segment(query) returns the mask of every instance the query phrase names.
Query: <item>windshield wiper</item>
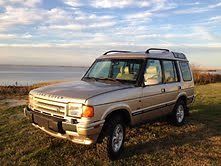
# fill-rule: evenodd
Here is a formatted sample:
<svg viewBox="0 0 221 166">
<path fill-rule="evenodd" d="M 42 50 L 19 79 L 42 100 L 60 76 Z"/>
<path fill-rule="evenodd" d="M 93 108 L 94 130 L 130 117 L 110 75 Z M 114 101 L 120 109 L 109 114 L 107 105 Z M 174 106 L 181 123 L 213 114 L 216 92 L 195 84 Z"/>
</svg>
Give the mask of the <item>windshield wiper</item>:
<svg viewBox="0 0 221 166">
<path fill-rule="evenodd" d="M 109 78 L 97 78 L 100 80 L 105 80 L 109 81 L 118 82 L 122 83 L 123 82 L 119 79 Z"/>
<path fill-rule="evenodd" d="M 89 79 L 97 81 L 101 80 L 102 81 L 110 81 L 122 83 L 128 83 L 129 80 L 126 80 L 114 78 L 109 78 L 99 77 L 101 78 L 97 77 L 84 77 L 84 79 Z"/>
<path fill-rule="evenodd" d="M 84 77 L 84 79 L 92 79 L 96 81 L 98 81 L 99 78 L 93 77 Z"/>
</svg>

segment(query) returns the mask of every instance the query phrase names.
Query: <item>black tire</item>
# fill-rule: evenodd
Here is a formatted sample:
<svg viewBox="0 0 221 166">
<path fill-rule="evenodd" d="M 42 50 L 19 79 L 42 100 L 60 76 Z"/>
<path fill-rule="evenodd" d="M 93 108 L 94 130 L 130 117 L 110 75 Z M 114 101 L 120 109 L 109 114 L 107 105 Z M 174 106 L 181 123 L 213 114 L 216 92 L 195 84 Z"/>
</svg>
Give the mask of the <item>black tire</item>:
<svg viewBox="0 0 221 166">
<path fill-rule="evenodd" d="M 99 157 L 99 158 L 106 159 L 114 160 L 118 159 L 121 155 L 123 151 L 124 147 L 125 135 L 125 124 L 121 116 L 111 116 L 105 123 L 104 128 L 102 131 L 105 136 L 102 141 L 101 143 L 97 143 L 96 145 L 97 153 Z M 122 127 L 123 135 L 123 137 L 121 145 L 119 149 L 120 150 L 114 151 L 113 146 L 113 142 L 112 142 L 114 134 L 114 132 L 117 126 L 119 127 L 120 126 Z"/>
<path fill-rule="evenodd" d="M 182 100 L 178 100 L 173 109 L 172 113 L 169 117 L 171 123 L 176 126 L 181 126 L 185 124 L 187 112 L 188 112 L 187 107 L 184 101 Z M 179 110 L 180 109 L 182 110 Z M 182 112 L 184 113 L 181 113 Z"/>
</svg>

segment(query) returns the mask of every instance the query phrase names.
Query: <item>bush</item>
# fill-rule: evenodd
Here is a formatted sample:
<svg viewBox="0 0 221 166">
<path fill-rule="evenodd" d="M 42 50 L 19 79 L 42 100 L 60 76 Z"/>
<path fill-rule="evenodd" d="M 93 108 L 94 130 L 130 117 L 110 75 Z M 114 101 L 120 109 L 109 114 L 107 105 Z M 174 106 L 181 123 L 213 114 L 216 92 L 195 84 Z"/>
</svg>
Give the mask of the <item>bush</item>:
<svg viewBox="0 0 221 166">
<path fill-rule="evenodd" d="M 204 72 L 197 70 L 193 70 L 193 75 L 195 84 L 201 84 L 199 85 L 206 84 L 220 82 L 221 82 L 221 75 L 219 74 L 212 74 L 208 72 Z"/>
</svg>

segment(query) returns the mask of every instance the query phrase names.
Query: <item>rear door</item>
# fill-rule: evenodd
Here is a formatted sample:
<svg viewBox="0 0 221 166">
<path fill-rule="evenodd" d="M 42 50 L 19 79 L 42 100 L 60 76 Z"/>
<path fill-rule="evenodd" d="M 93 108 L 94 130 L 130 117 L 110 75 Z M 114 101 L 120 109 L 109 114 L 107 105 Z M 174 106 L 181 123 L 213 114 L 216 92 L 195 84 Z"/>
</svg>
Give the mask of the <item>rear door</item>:
<svg viewBox="0 0 221 166">
<path fill-rule="evenodd" d="M 164 82 L 163 80 L 165 91 L 165 95 L 167 106 L 165 110 L 164 108 L 164 114 L 171 112 L 176 102 L 177 97 L 182 88 L 180 81 L 180 79 L 178 69 L 178 65 L 176 61 L 170 60 L 162 60 L 163 77 Z"/>
<path fill-rule="evenodd" d="M 142 119 L 143 121 L 157 117 L 162 115 L 163 114 L 164 104 L 166 101 L 165 90 L 163 82 L 163 76 L 161 64 L 161 61 L 157 59 L 148 59 L 144 74 L 144 86 L 142 92 L 142 98 L 141 100 L 142 104 L 142 108 L 138 113 L 142 114 Z"/>
</svg>

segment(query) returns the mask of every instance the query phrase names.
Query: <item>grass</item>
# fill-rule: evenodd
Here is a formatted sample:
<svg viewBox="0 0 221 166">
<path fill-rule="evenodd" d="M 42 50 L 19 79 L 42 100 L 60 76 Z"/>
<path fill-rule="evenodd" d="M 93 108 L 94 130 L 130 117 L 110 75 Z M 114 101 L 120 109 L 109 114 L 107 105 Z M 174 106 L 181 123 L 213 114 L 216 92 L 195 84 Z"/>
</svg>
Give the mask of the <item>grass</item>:
<svg viewBox="0 0 221 166">
<path fill-rule="evenodd" d="M 217 84 L 212 84 L 197 86 L 196 88 L 197 100 L 191 108 L 192 112 L 188 120 L 187 124 L 181 127 L 176 127 L 169 125 L 166 121 L 156 122 L 149 124 L 145 124 L 141 126 L 127 130 L 127 137 L 125 151 L 121 159 L 113 162 L 100 160 L 96 153 L 94 148 L 90 146 L 85 146 L 72 143 L 69 141 L 51 137 L 40 130 L 33 127 L 23 115 L 23 107 L 18 107 L 3 109 L 3 106 L 0 106 L 0 161 L 1 165 L 220 165 L 221 163 L 221 83 L 215 83 Z"/>
<path fill-rule="evenodd" d="M 27 97 L 28 94 L 30 90 L 40 87 L 53 84 L 63 82 L 61 81 L 53 81 L 51 82 L 45 82 L 32 85 L 28 86 L 0 86 L 0 100 L 8 98 L 16 98 L 20 99 L 21 98 Z"/>
</svg>

